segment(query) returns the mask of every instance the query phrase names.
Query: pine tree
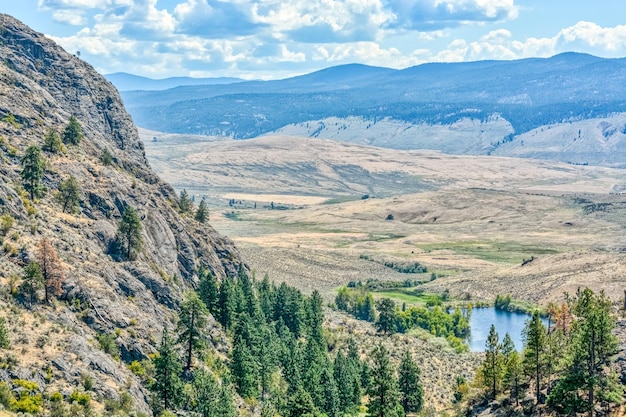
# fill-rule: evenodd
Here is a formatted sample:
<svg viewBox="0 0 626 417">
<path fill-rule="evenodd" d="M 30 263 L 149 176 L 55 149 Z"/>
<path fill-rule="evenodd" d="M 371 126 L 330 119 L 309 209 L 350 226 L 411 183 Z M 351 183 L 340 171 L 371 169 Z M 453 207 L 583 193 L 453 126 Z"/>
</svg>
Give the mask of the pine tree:
<svg viewBox="0 0 626 417">
<path fill-rule="evenodd" d="M 72 213 L 76 212 L 78 208 L 80 203 L 80 199 L 78 183 L 75 177 L 71 176 L 69 178 L 59 184 L 59 189 L 56 195 L 56 198 L 63 208 L 63 212 L 67 212 Z"/>
<path fill-rule="evenodd" d="M 333 369 L 333 375 L 338 387 L 339 395 L 340 410 L 348 410 L 354 406 L 360 404 L 360 365 L 346 356 L 342 350 L 336 354 Z"/>
<path fill-rule="evenodd" d="M 230 366 L 231 374 L 238 393 L 244 398 L 249 398 L 254 399 L 259 397 L 259 375 L 258 364 L 249 347 L 241 335 L 236 335 L 234 341 Z"/>
<path fill-rule="evenodd" d="M 118 238 L 123 242 L 125 253 L 125 257 L 128 261 L 134 259 L 135 254 L 140 251 L 142 244 L 142 236 L 141 238 L 142 226 L 141 221 L 137 212 L 132 206 L 127 205 L 124 210 L 122 217 L 118 225 Z"/>
<path fill-rule="evenodd" d="M 376 303 L 376 307 L 378 311 L 378 318 L 375 324 L 377 330 L 383 333 L 388 334 L 395 332 L 397 315 L 395 302 L 389 298 L 380 298 Z"/>
<path fill-rule="evenodd" d="M 263 280 L 257 284 L 257 288 L 259 303 L 262 311 L 267 321 L 271 320 L 274 314 L 273 309 L 275 301 L 274 298 L 276 289 L 274 284 L 270 284 L 268 275 L 265 273 Z"/>
<path fill-rule="evenodd" d="M 50 295 L 54 296 L 58 296 L 62 294 L 62 284 L 64 283 L 65 279 L 64 269 L 60 261 L 56 252 L 50 242 L 47 238 L 43 238 L 38 245 L 36 256 L 42 277 L 46 303 L 50 303 Z"/>
<path fill-rule="evenodd" d="M 416 413 L 422 410 L 423 404 L 423 388 L 420 383 L 420 369 L 414 361 L 408 349 L 403 356 L 399 366 L 398 372 L 399 376 L 398 382 L 401 399 L 401 403 L 405 413 Z"/>
<path fill-rule="evenodd" d="M 220 387 L 212 372 L 202 369 L 195 372 L 192 386 L 193 392 L 193 410 L 200 414 L 203 417 L 221 417 L 221 415 L 217 414 L 220 400 Z"/>
<path fill-rule="evenodd" d="M 187 213 L 191 212 L 193 204 L 190 197 L 185 188 L 180 192 L 179 203 L 179 208 L 182 214 L 183 213 Z"/>
<path fill-rule="evenodd" d="M 375 304 L 373 298 L 372 293 L 368 292 L 365 298 L 363 307 L 362 312 L 362 319 L 369 322 L 375 322 L 376 318 Z"/>
<path fill-rule="evenodd" d="M 72 115 L 69 120 L 68 124 L 64 130 L 63 135 L 63 143 L 68 144 L 74 145 L 78 145 L 84 136 L 81 126 L 76 117 Z"/>
<path fill-rule="evenodd" d="M 519 399 L 521 394 L 520 389 L 523 376 L 523 372 L 522 361 L 518 351 L 513 351 L 509 356 L 506 364 L 504 377 L 504 381 L 508 389 L 510 389 L 511 397 L 515 399 L 517 406 L 519 403 Z"/>
<path fill-rule="evenodd" d="M 506 388 L 510 390 L 511 397 L 515 399 L 517 404 L 518 404 L 520 392 L 519 391 L 523 374 L 523 370 L 520 356 L 516 349 L 513 341 L 508 333 L 506 333 L 502 343 L 502 352 L 504 363 L 504 369 L 503 382 Z"/>
<path fill-rule="evenodd" d="M 42 194 L 43 190 L 41 183 L 43 177 L 45 164 L 39 147 L 35 145 L 32 145 L 27 148 L 25 153 L 21 160 L 22 169 L 21 173 L 24 189 L 28 192 L 31 201 Z"/>
<path fill-rule="evenodd" d="M 158 355 L 154 360 L 155 373 L 153 382 L 150 384 L 150 388 L 154 395 L 154 407 L 157 415 L 163 410 L 174 410 L 181 401 L 183 390 L 183 385 L 180 379 L 182 368 L 178 354 L 175 349 L 174 343 L 170 336 L 166 326 L 163 331 L 161 343 L 158 350 Z"/>
<path fill-rule="evenodd" d="M 203 266 L 201 266 L 198 271 L 199 282 L 198 287 L 198 294 L 200 298 L 204 303 L 209 311 L 214 317 L 218 317 L 219 307 L 219 291 L 217 279 L 213 273 Z"/>
<path fill-rule="evenodd" d="M 224 417 L 236 417 L 237 415 L 233 399 L 233 390 L 230 382 L 222 381 L 222 384 L 218 403 L 218 407 L 215 413 L 215 416 Z"/>
<path fill-rule="evenodd" d="M 373 417 L 400 417 L 404 415 L 403 409 L 399 401 L 400 394 L 398 390 L 397 381 L 393 367 L 390 362 L 389 353 L 383 345 L 379 344 L 372 352 L 371 356 L 372 362 L 371 372 L 372 380 L 370 388 L 368 392 L 370 398 L 368 406 L 368 416 Z"/>
<path fill-rule="evenodd" d="M 523 364 L 526 374 L 534 378 L 535 386 L 535 393 L 536 401 L 540 402 L 541 381 L 545 373 L 546 363 L 546 354 L 547 338 L 546 329 L 539 315 L 539 311 L 535 311 L 530 319 L 526 324 L 523 333 L 525 344 Z"/>
<path fill-rule="evenodd" d="M 272 381 L 272 377 L 278 368 L 278 360 L 277 356 L 280 348 L 276 335 L 266 323 L 260 326 L 259 333 L 261 337 L 257 352 L 261 387 L 261 399 L 264 400 L 270 391 Z"/>
<path fill-rule="evenodd" d="M 233 323 L 236 310 L 236 304 L 233 280 L 229 278 L 224 278 L 221 282 L 219 289 L 219 297 L 218 301 L 219 307 L 219 311 L 218 320 L 226 330 L 230 329 Z"/>
<path fill-rule="evenodd" d="M 294 395 L 290 396 L 287 402 L 287 412 L 284 417 L 313 417 L 317 414 L 317 410 L 309 393 L 301 387 L 299 386 Z"/>
<path fill-rule="evenodd" d="M 57 131 L 52 129 L 48 129 L 44 138 L 44 144 L 41 148 L 45 151 L 53 153 L 59 153 L 63 152 L 63 144 L 61 138 L 57 132 Z"/>
<path fill-rule="evenodd" d="M 209 217 L 209 214 L 208 209 L 206 203 L 204 199 L 202 199 L 199 204 L 198 208 L 195 215 L 195 219 L 200 222 L 203 223 L 207 221 Z"/>
<path fill-rule="evenodd" d="M 503 364 L 502 346 L 499 342 L 499 338 L 494 326 L 492 323 L 488 337 L 485 343 L 485 361 L 484 361 L 481 369 L 484 382 L 490 388 L 492 398 L 495 399 L 500 385 L 501 385 L 503 374 Z"/>
<path fill-rule="evenodd" d="M 310 333 L 310 339 L 314 341 L 319 347 L 325 349 L 326 344 L 324 338 L 322 327 L 324 317 L 323 310 L 323 300 L 320 294 L 317 290 L 314 290 L 307 303 L 308 307 L 308 318 Z"/>
<path fill-rule="evenodd" d="M 205 344 L 201 335 L 203 330 L 206 325 L 207 321 L 208 310 L 203 302 L 194 291 L 188 291 L 182 304 L 179 315 L 178 328 L 178 342 L 185 347 L 186 353 L 186 362 L 185 369 L 190 369 L 194 350 L 198 350 L 204 347 Z"/>
<path fill-rule="evenodd" d="M 327 365 L 322 371 L 320 378 L 320 383 L 323 389 L 323 402 L 319 408 L 329 417 L 338 417 L 340 409 L 338 388 L 330 368 Z"/>
<path fill-rule="evenodd" d="M 618 385 L 615 374 L 611 372 L 608 366 L 612 355 L 618 352 L 618 341 L 613 332 L 615 321 L 611 314 L 612 304 L 602 291 L 599 296 L 595 294 L 587 287 L 583 292 L 579 290 L 573 302 L 572 312 L 576 318 L 572 326 L 570 342 L 567 353 L 567 366 L 565 374 L 558 382 L 548 399 L 548 404 L 561 413 L 572 414 L 586 412 L 592 417 L 598 402 L 603 400 L 607 403 L 621 402 L 622 389 Z"/>
<path fill-rule="evenodd" d="M 30 261 L 24 269 L 23 280 L 21 287 L 23 292 L 29 297 L 31 303 L 36 300 L 36 295 L 37 291 L 43 287 L 44 281 L 39 265 L 34 261 Z"/>
</svg>

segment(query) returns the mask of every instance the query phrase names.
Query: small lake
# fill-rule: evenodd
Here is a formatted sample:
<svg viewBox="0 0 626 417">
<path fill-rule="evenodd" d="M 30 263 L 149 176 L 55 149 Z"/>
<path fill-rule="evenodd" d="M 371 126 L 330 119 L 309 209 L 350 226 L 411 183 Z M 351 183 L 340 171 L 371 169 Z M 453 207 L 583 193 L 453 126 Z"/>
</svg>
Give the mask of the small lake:
<svg viewBox="0 0 626 417">
<path fill-rule="evenodd" d="M 532 317 L 528 314 L 498 310 L 493 307 L 485 308 L 473 308 L 470 320 L 471 336 L 467 341 L 471 352 L 481 352 L 485 350 L 485 343 L 488 336 L 491 324 L 494 324 L 501 343 L 507 331 L 513 341 L 517 350 L 521 351 L 523 347 L 522 331 L 525 325 L 525 322 Z M 548 325 L 545 319 L 543 324 Z"/>
</svg>

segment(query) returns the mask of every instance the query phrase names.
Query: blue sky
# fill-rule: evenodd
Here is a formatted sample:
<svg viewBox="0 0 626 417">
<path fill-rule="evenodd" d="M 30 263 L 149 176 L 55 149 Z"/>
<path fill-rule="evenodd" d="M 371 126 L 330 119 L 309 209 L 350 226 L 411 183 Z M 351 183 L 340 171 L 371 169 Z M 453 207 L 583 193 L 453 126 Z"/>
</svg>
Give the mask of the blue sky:
<svg viewBox="0 0 626 417">
<path fill-rule="evenodd" d="M 80 51 L 82 57 L 102 73 L 125 72 L 156 78 L 173 76 L 262 78 L 267 79 L 283 78 L 346 63 L 358 63 L 395 68 L 404 68 L 426 62 L 448 62 L 535 57 L 546 57 L 569 51 L 585 52 L 604 57 L 626 57 L 626 1 L 552 0 L 236 0 L 228 1 L 206 0 L 0 0 L 0 12 L 10 14 L 55 40 L 70 52 Z"/>
</svg>

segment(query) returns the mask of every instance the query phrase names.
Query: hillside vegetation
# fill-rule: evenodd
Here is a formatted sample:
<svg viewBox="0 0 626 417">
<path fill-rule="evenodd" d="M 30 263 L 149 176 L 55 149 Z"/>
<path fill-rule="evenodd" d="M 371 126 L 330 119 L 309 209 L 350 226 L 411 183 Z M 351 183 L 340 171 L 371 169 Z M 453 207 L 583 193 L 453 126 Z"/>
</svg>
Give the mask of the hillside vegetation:
<svg viewBox="0 0 626 417">
<path fill-rule="evenodd" d="M 176 323 L 176 312 L 184 291 L 197 283 L 197 267 L 203 266 L 221 279 L 236 272 L 242 263 L 231 241 L 219 235 L 211 227 L 179 214 L 177 195 L 169 185 L 158 178 L 147 163 L 142 142 L 114 87 L 84 62 L 62 50 L 58 45 L 7 15 L 0 15 L 0 207 L 2 222 L 2 250 L 0 256 L 0 317 L 6 320 L 8 343 L 3 345 L 0 376 L 4 406 L 12 404 L 6 387 L 18 393 L 30 390 L 25 401 L 35 401 L 36 410 L 42 407 L 41 400 L 90 404 L 94 410 L 101 410 L 105 402 L 124 400 L 133 410 L 149 414 L 148 393 L 140 378 L 127 367 L 131 362 L 144 360 L 154 353 L 164 325 Z M 135 212 L 134 224 L 127 237 L 121 225 L 124 214 Z M 13 404 L 14 411 L 22 408 Z"/>
</svg>

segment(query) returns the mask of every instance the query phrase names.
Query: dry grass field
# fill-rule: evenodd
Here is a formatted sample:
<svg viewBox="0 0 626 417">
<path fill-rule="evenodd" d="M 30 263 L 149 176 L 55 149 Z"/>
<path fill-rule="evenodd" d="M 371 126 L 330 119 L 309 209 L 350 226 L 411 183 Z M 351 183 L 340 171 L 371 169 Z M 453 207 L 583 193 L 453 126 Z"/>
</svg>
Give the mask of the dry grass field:
<svg viewBox="0 0 626 417">
<path fill-rule="evenodd" d="M 626 287 L 626 236 L 626 197 L 614 192 L 626 185 L 626 171 L 523 159 L 453 156 L 432 152 L 388 150 L 307 138 L 271 137 L 238 141 L 142 132 L 146 138 L 156 137 L 158 141 L 146 140 L 146 152 L 157 172 L 179 189 L 185 188 L 197 197 L 205 196 L 211 208 L 211 225 L 234 240 L 257 275 L 269 274 L 275 280 L 284 280 L 307 291 L 317 288 L 330 299 L 335 288 L 353 280 L 379 279 L 402 280 L 405 276 L 375 262 L 361 259 L 361 255 L 406 262 L 421 262 L 439 277 L 427 285 L 432 289 L 478 300 L 493 300 L 496 294 L 510 293 L 513 297 L 539 304 L 560 299 L 565 291 L 573 292 L 581 285 L 605 290 L 617 301 Z M 534 258 L 522 267 L 522 260 Z"/>
<path fill-rule="evenodd" d="M 308 293 L 317 288 L 328 301 L 334 299 L 336 288 L 353 281 L 372 279 L 403 281 L 409 276 L 382 265 L 382 261 L 418 262 L 426 266 L 429 272 L 419 277 L 428 279 L 433 272 L 437 278 L 423 286 L 430 292 L 448 292 L 454 298 L 493 302 L 497 294 L 511 294 L 513 298 L 540 305 L 563 299 L 564 292 L 574 293 L 579 286 L 603 289 L 617 302 L 626 288 L 626 196 L 616 193 L 626 185 L 626 171 L 511 158 L 450 156 L 432 152 L 396 151 L 304 138 L 272 137 L 241 141 L 224 140 L 143 132 L 148 157 L 158 173 L 180 190 L 184 188 L 197 198 L 205 197 L 210 209 L 210 223 L 219 231 L 234 240 L 243 257 L 259 278 L 266 274 L 277 282 L 285 281 Z M 455 354 L 442 339 L 425 340 L 425 335 L 396 335 L 392 338 L 378 336 L 371 325 L 330 310 L 327 325 L 334 338 L 355 337 L 364 352 L 379 342 L 413 350 L 423 372 L 426 402 L 438 414 L 452 403 L 452 383 L 459 374 L 471 379 L 481 359 L 480 354 Z"/>
</svg>

